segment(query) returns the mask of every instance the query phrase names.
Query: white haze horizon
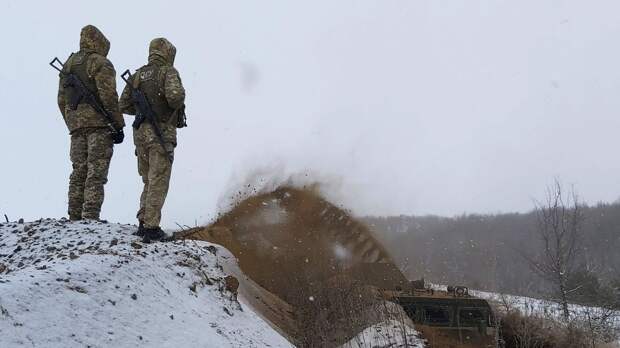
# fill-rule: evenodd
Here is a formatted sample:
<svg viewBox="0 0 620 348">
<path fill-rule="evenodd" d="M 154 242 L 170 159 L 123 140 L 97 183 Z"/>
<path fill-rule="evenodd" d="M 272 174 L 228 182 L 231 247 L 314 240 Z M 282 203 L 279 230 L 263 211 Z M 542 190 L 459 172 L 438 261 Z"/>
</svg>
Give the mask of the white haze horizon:
<svg viewBox="0 0 620 348">
<path fill-rule="evenodd" d="M 69 136 L 56 105 L 57 75 L 47 64 L 55 55 L 64 61 L 78 46 L 80 28 L 89 23 L 97 26 L 112 43 L 109 56 L 119 76 L 127 67 L 133 70 L 145 63 L 149 40 L 164 35 L 177 47 L 176 64 L 187 90 L 188 128 L 180 129 L 169 195 L 163 213 L 163 226 L 204 224 L 216 215 L 230 191 L 260 172 L 268 182 L 273 177 L 305 176 L 328 184 L 327 197 L 360 215 L 457 215 L 468 213 L 528 212 L 556 177 L 575 188 L 585 203 L 612 202 L 620 198 L 620 162 L 618 158 L 620 121 L 620 3 L 613 1 L 584 2 L 571 0 L 501 2 L 497 1 L 314 1 L 310 3 L 275 1 L 248 2 L 186 1 L 107 1 L 104 7 L 85 2 L 63 0 L 54 2 L 5 0 L 0 5 L 0 28 L 5 48 L 0 56 L 0 93 L 4 131 L 0 141 L 2 164 L 0 171 L 0 212 L 12 219 L 66 216 L 68 178 L 71 168 L 68 154 Z M 127 116 L 126 141 L 115 148 L 101 218 L 134 224 L 141 186 L 130 131 L 131 118 Z M 117 90 L 122 91 L 122 80 L 117 76 Z"/>
</svg>

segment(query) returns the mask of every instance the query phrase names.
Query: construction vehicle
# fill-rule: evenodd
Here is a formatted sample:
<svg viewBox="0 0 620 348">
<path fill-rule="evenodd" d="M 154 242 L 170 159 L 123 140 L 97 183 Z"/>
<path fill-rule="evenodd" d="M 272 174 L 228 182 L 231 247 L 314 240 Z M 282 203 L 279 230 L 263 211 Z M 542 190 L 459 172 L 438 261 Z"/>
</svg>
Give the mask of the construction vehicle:
<svg viewBox="0 0 620 348">
<path fill-rule="evenodd" d="M 393 300 L 403 307 L 408 316 L 412 319 L 417 329 L 427 341 L 430 347 L 444 347 L 449 348 L 453 347 L 482 348 L 497 348 L 498 333 L 493 312 L 487 301 L 482 299 L 469 296 L 466 291 L 464 295 L 458 295 L 452 292 L 435 291 L 431 289 L 422 291 L 415 290 L 410 293 L 403 293 L 395 294 Z"/>
<path fill-rule="evenodd" d="M 486 348 L 497 347 L 497 330 L 493 312 L 487 301 L 470 296 L 466 287 L 449 287 L 446 291 L 430 289 L 423 281 L 409 281 L 398 268 L 385 249 L 373 236 L 369 229 L 344 210 L 330 203 L 318 194 L 316 188 L 297 188 L 285 186 L 267 193 L 248 195 L 208 226 L 195 228 L 177 233 L 175 238 L 202 240 L 222 245 L 235 256 L 240 271 L 236 274 L 249 290 L 248 295 L 265 318 L 296 346 L 338 346 L 363 330 L 368 323 L 351 324 L 351 318 L 343 318 L 344 312 L 330 312 L 330 305 L 346 303 L 348 316 L 351 308 L 370 306 L 374 297 L 400 305 L 430 347 L 481 347 Z M 355 316 L 366 315 L 361 307 Z M 317 341 L 307 336 L 322 336 Z M 316 325 L 308 329 L 309 322 Z"/>
<path fill-rule="evenodd" d="M 498 333 L 497 324 L 493 310 L 487 301 L 470 295 L 467 286 L 447 286 L 445 290 L 425 283 L 424 279 L 408 281 L 402 273 L 395 265 L 387 263 L 377 263 L 373 264 L 360 264 L 353 267 L 349 270 L 349 276 L 363 284 L 371 286 L 379 290 L 382 297 L 401 306 L 416 328 L 427 341 L 429 347 L 458 348 L 497 348 Z"/>
</svg>

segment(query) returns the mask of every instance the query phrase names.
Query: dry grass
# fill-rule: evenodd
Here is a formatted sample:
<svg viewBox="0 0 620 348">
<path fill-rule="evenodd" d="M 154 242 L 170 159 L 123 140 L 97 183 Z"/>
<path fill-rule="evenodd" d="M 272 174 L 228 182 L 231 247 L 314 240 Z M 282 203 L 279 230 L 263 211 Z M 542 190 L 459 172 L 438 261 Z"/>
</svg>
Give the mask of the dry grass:
<svg viewBox="0 0 620 348">
<path fill-rule="evenodd" d="M 293 305 L 298 309 L 296 313 L 298 322 L 303 324 L 300 329 L 298 347 L 335 347 L 340 346 L 350 341 L 366 328 L 376 324 L 388 321 L 392 323 L 390 332 L 384 332 L 379 339 L 383 346 L 395 346 L 396 342 L 407 342 L 415 333 L 412 323 L 400 306 L 384 300 L 372 289 L 352 280 L 340 277 L 321 284 L 316 283 L 300 292 L 298 298 L 293 300 Z M 366 337 L 359 336 L 354 343 L 354 347 L 372 347 L 371 342 L 365 342 Z"/>
<path fill-rule="evenodd" d="M 516 309 L 511 309 L 500 316 L 500 326 L 501 336 L 506 348 L 606 348 L 617 347 L 617 331 L 612 323 L 605 323 L 597 326 L 595 331 L 591 321 L 582 316 L 574 317 L 568 322 L 542 315 L 532 313 L 524 314 Z"/>
</svg>

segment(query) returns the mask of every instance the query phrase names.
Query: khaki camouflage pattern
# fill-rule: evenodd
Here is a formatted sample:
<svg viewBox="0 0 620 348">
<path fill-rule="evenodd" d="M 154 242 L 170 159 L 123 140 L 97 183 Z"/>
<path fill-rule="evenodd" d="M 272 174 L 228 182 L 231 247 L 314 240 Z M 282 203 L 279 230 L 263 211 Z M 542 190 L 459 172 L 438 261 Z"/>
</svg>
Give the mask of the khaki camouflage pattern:
<svg viewBox="0 0 620 348">
<path fill-rule="evenodd" d="M 154 64 L 158 64 L 162 66 L 163 72 L 165 70 L 163 88 L 165 98 L 170 108 L 175 110 L 178 109 L 184 105 L 185 97 L 185 90 L 178 72 L 173 66 L 174 61 L 176 54 L 176 48 L 166 38 L 157 38 L 152 40 L 149 46 L 149 65 Z M 176 125 L 176 121 L 172 124 Z"/>
<path fill-rule="evenodd" d="M 138 165 L 138 171 L 144 184 L 143 190 L 140 198 L 140 207 L 137 216 L 146 228 L 158 228 L 161 220 L 161 213 L 168 191 L 172 167 L 168 157 L 167 150 L 172 155 L 177 143 L 176 117 L 162 117 L 165 121 L 157 120 L 166 147 L 166 152 L 162 147 L 153 129 L 152 125 L 147 122 L 143 122 L 139 129 L 134 129 L 133 135 Z M 148 65 L 137 70 L 130 83 L 140 89 L 138 80 L 140 71 L 149 66 L 156 66 L 160 72 L 158 78 L 157 91 L 142 90 L 148 100 L 163 98 L 163 100 L 171 110 L 176 110 L 184 106 L 185 96 L 185 91 L 178 72 L 173 66 L 176 49 L 166 38 L 155 38 L 149 45 Z M 121 95 L 119 105 L 121 112 L 135 116 L 136 111 L 131 98 L 131 88 L 127 85 Z M 176 116 L 176 111 L 171 114 Z"/>
<path fill-rule="evenodd" d="M 170 109 L 177 110 L 184 105 L 185 95 L 185 91 L 179 73 L 173 66 L 174 61 L 176 54 L 176 48 L 166 38 L 157 38 L 152 40 L 149 46 L 149 54 L 147 66 L 141 68 L 134 74 L 130 83 L 136 84 L 135 77 L 139 75 L 141 69 L 151 65 L 158 66 L 161 70 L 158 83 L 160 87 L 159 94 L 164 97 Z M 135 115 L 136 111 L 131 98 L 131 90 L 129 86 L 125 86 L 120 99 L 119 106 L 122 113 L 131 115 Z M 166 120 L 171 124 L 176 125 L 176 117 L 172 117 Z M 152 99 L 160 96 L 151 96 L 147 95 L 147 98 Z"/>
<path fill-rule="evenodd" d="M 97 91 L 91 91 L 97 94 L 103 106 L 113 117 L 116 129 L 122 129 L 125 124 L 118 107 L 118 96 L 116 88 L 116 73 L 112 64 L 106 57 L 110 48 L 110 43 L 104 35 L 95 27 L 91 25 L 87 25 L 82 29 L 80 37 L 80 52 L 89 53 L 86 63 L 87 65 L 86 69 L 89 77 L 94 81 Z M 68 94 L 63 86 L 65 80 L 60 76 L 58 92 L 58 105 L 70 133 L 83 128 L 105 128 L 107 122 L 103 115 L 97 113 L 91 106 L 84 103 L 78 105 L 77 110 L 71 110 L 68 104 Z M 67 61 L 63 70 L 67 71 L 72 63 L 73 54 Z"/>
<path fill-rule="evenodd" d="M 161 213 L 168 191 L 171 174 L 172 164 L 169 159 L 167 152 L 173 157 L 174 145 L 169 141 L 165 142 L 166 148 L 165 152 L 157 139 L 152 126 L 147 123 L 143 123 L 139 130 L 134 131 L 134 142 L 136 146 L 136 153 L 138 164 L 138 172 L 142 179 L 144 185 L 140 200 L 140 208 L 137 215 L 139 221 L 143 221 L 145 228 L 158 228 L 161 220 Z"/>
<path fill-rule="evenodd" d="M 70 178 L 68 198 L 69 202 L 69 217 L 74 220 L 83 219 L 99 219 L 101 208 L 104 198 L 104 186 L 107 182 L 107 177 L 110 163 L 113 152 L 113 143 L 108 130 L 99 128 L 85 128 L 76 130 L 71 135 L 71 141 L 70 156 L 73 168 Z"/>
</svg>

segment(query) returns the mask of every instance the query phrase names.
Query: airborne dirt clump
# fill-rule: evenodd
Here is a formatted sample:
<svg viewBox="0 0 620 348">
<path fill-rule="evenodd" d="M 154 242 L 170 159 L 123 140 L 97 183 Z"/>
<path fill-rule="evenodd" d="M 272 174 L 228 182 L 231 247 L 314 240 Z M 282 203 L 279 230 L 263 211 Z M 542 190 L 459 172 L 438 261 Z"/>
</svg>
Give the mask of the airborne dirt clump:
<svg viewBox="0 0 620 348">
<path fill-rule="evenodd" d="M 315 187 L 296 188 L 289 186 L 282 186 L 270 192 L 256 194 L 240 201 L 229 211 L 207 226 L 188 230 L 178 234 L 177 238 L 199 239 L 223 245 L 237 257 L 240 268 L 251 280 L 292 307 L 292 315 L 287 320 L 294 322 L 285 334 L 298 346 L 335 346 L 343 344 L 368 327 L 396 315 L 411 328 L 410 323 L 399 307 L 386 306 L 375 289 L 401 287 L 406 279 L 388 276 L 400 273 L 386 250 L 373 236 L 368 228 L 345 211 L 323 198 Z"/>
</svg>

